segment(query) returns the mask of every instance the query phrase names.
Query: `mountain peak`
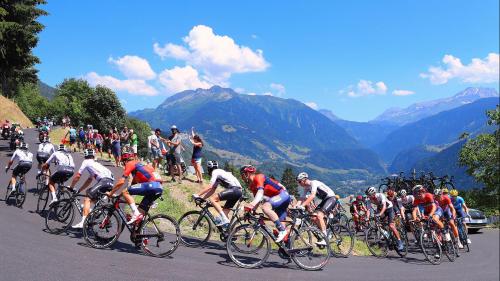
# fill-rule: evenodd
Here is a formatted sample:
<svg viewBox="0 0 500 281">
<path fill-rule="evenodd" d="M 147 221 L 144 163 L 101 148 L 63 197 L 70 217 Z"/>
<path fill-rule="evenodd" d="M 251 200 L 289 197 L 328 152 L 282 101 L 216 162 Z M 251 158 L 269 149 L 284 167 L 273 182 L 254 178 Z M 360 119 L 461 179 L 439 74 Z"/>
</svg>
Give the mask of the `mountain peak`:
<svg viewBox="0 0 500 281">
<path fill-rule="evenodd" d="M 492 88 L 474 87 L 469 87 L 464 90 L 454 95 L 453 98 L 472 97 L 484 98 L 493 97 L 497 97 L 498 93 L 496 89 Z"/>
</svg>

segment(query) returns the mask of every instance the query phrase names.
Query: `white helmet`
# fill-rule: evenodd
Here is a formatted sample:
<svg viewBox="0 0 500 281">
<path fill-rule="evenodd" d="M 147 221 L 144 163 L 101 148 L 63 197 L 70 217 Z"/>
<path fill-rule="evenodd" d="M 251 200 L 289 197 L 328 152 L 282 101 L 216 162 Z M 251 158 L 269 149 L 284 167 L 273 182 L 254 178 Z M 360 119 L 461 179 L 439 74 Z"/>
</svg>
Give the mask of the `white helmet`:
<svg viewBox="0 0 500 281">
<path fill-rule="evenodd" d="M 365 193 L 366 193 L 366 195 L 370 196 L 376 193 L 376 188 L 372 186 L 368 188 Z"/>
<path fill-rule="evenodd" d="M 407 195 L 407 191 L 404 189 L 400 190 L 399 193 L 400 197 L 405 197 Z"/>
<path fill-rule="evenodd" d="M 308 178 L 308 174 L 306 172 L 302 172 L 298 174 L 296 178 L 296 181 L 300 181 L 304 179 L 307 179 Z"/>
<path fill-rule="evenodd" d="M 438 196 L 442 195 L 442 190 L 440 189 L 435 189 L 434 191 L 434 195 Z"/>
</svg>

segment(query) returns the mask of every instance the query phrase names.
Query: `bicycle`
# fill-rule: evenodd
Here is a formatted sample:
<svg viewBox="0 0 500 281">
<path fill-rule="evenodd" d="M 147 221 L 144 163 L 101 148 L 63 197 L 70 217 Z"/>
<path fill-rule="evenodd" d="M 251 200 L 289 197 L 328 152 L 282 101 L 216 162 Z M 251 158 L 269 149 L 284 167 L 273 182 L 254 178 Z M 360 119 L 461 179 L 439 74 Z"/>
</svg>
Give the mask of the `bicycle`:
<svg viewBox="0 0 500 281">
<path fill-rule="evenodd" d="M 408 243 L 406 235 L 402 235 L 400 232 L 401 241 L 403 242 L 404 249 L 399 251 L 398 246 L 398 241 L 392 230 L 386 224 L 381 222 L 380 217 L 374 215 L 375 225 L 370 227 L 365 233 L 365 242 L 371 254 L 376 257 L 380 258 L 388 256 L 388 251 L 394 249 L 400 257 L 405 257 L 408 252 Z"/>
<path fill-rule="evenodd" d="M 468 242 L 469 239 L 468 236 L 467 230 L 464 222 L 464 218 L 456 218 L 456 224 L 458 229 L 459 237 L 459 238 L 461 242 L 464 247 L 464 251 L 469 252 L 470 252 L 470 245 Z"/>
<path fill-rule="evenodd" d="M 189 211 L 181 216 L 178 222 L 181 234 L 180 241 L 183 245 L 190 247 L 199 247 L 206 243 L 210 238 L 213 227 L 212 225 L 215 225 L 215 218 L 208 208 L 214 207 L 209 201 L 199 197 L 195 198 L 195 205 L 202 209 L 198 211 L 196 210 Z M 231 210 L 233 215 L 232 216 L 228 227 L 220 226 L 216 226 L 216 227 L 220 234 L 220 240 L 225 242 L 229 233 L 235 225 L 242 224 L 243 220 L 240 214 L 240 209 L 241 203 L 248 199 L 246 196 L 242 196 Z"/>
<path fill-rule="evenodd" d="M 424 226 L 422 226 L 419 241 L 420 246 L 423 253 L 426 259 L 432 264 L 437 265 L 441 263 L 442 249 L 441 244 L 442 244 L 435 228 L 435 224 L 432 218 L 428 218 Z"/>
<path fill-rule="evenodd" d="M 327 228 L 327 235 L 330 247 L 334 256 L 346 258 L 351 254 L 354 247 L 355 234 L 352 232 L 348 222 L 343 224 L 343 220 L 336 218 L 337 217 L 326 216 L 325 221 Z"/>
<path fill-rule="evenodd" d="M 458 256 L 457 246 L 455 243 L 454 237 L 451 230 L 450 229 L 449 224 L 447 220 L 443 220 L 444 228 L 440 231 L 441 235 L 441 239 L 442 249 L 445 254 L 450 262 L 454 262 Z"/>
<path fill-rule="evenodd" d="M 13 198 L 14 200 L 14 205 L 19 208 L 23 208 L 22 207 L 26 199 L 27 194 L 25 177 L 25 173 L 20 173 L 16 178 L 15 190 L 10 189 L 10 182 L 7 188 L 6 194 L 5 197 L 5 201 L 7 205 L 9 203 L 9 199 Z"/>
<path fill-rule="evenodd" d="M 290 227 L 289 234 L 282 242 L 275 242 L 276 235 L 265 223 L 265 217 L 263 213 L 258 214 L 249 212 L 245 214 L 244 219 L 247 223 L 234 227 L 227 238 L 226 245 L 227 252 L 232 261 L 241 268 L 253 268 L 261 266 L 268 258 L 272 249 L 270 239 L 278 248 L 278 253 L 281 258 L 293 260 L 296 265 L 302 269 L 307 270 L 321 270 L 328 262 L 331 255 L 331 250 L 328 244 L 324 246 L 317 245 L 319 241 L 327 239 L 323 233 L 316 227 L 310 227 L 302 224 L 303 219 L 309 216 L 303 209 L 289 209 L 293 222 Z"/>
<path fill-rule="evenodd" d="M 37 188 L 35 194 L 39 195 L 40 191 L 47 185 L 48 185 L 48 181 L 50 176 L 50 170 L 46 170 L 48 171 L 43 171 L 39 174 L 37 176 Z"/>
<path fill-rule="evenodd" d="M 128 216 L 119 205 L 125 203 L 127 203 L 118 197 L 114 197 L 111 204 L 104 204 L 94 209 L 84 221 L 83 232 L 84 239 L 89 246 L 99 249 L 111 247 L 118 239 L 126 226 L 130 233 L 130 240 L 139 248 L 148 255 L 156 257 L 164 257 L 172 254 L 178 247 L 180 239 L 180 233 L 178 225 L 175 219 L 167 215 L 159 214 L 151 216 L 148 211 L 144 214 L 144 218 L 140 221 L 131 224 L 127 224 Z"/>
<path fill-rule="evenodd" d="M 50 191 L 48 185 L 46 185 L 39 191 L 38 195 L 39 194 L 37 202 L 37 207 L 36 212 L 41 214 L 42 213 L 46 210 L 49 196 L 50 196 Z M 67 199 L 71 198 L 73 192 L 69 191 L 69 186 L 65 186 L 63 181 L 55 183 L 56 187 L 56 197 L 60 200 Z"/>
<path fill-rule="evenodd" d="M 83 206 L 80 202 L 79 198 L 87 197 L 85 195 L 76 193 L 72 193 L 74 194 L 69 198 L 60 200 L 50 206 L 45 217 L 45 224 L 48 231 L 53 234 L 59 234 L 68 230 L 73 222 L 77 211 L 81 216 L 83 213 Z M 107 202 L 107 196 L 104 194 L 99 194 L 98 196 L 99 198 L 95 204 L 93 208 L 97 208 L 101 205 Z"/>
</svg>

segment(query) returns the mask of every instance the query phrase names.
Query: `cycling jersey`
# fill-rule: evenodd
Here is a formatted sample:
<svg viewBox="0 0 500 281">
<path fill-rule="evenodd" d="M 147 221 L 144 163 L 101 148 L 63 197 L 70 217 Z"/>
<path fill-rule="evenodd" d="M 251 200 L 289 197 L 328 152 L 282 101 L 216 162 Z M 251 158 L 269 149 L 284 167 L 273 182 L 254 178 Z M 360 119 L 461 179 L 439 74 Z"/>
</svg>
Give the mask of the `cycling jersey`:
<svg viewBox="0 0 500 281">
<path fill-rule="evenodd" d="M 465 204 L 465 202 L 463 198 L 459 196 L 455 196 L 457 197 L 452 197 L 451 200 L 456 211 L 462 211 L 463 207 L 463 204 Z"/>
<path fill-rule="evenodd" d="M 60 151 L 56 151 L 58 152 L 54 152 L 47 160 L 46 163 L 50 164 L 51 162 L 55 162 L 56 166 L 57 164 L 58 169 L 61 169 L 63 167 L 69 167 L 74 168 L 75 166 L 72 156 L 68 153 Z"/>
<path fill-rule="evenodd" d="M 28 162 L 32 163 L 33 159 L 33 155 L 30 151 L 26 150 L 17 149 L 14 153 L 11 158 L 11 161 L 19 160 L 17 161 L 21 162 Z"/>
<path fill-rule="evenodd" d="M 286 191 L 285 188 L 276 181 L 262 174 L 259 174 L 255 175 L 253 180 L 250 184 L 249 188 L 252 192 L 254 196 L 255 196 L 258 190 L 262 189 L 264 192 L 264 196 L 271 197 L 275 196 L 279 194 L 283 191 Z"/>
<path fill-rule="evenodd" d="M 439 200 L 438 198 L 437 202 L 438 202 L 440 207 L 444 210 L 449 209 L 449 204 L 451 204 L 451 199 L 446 195 L 441 195 Z"/>
<path fill-rule="evenodd" d="M 123 177 L 128 177 L 132 174 L 133 178 L 133 182 L 131 183 L 141 183 L 159 181 L 160 179 L 155 178 L 154 172 L 154 168 L 150 165 L 145 165 L 136 160 L 132 160 L 134 161 L 129 161 L 125 166 L 123 174 Z"/>
<path fill-rule="evenodd" d="M 402 198 L 398 198 L 398 203 L 400 208 L 402 207 L 406 209 L 406 210 L 410 210 L 413 209 L 415 199 L 413 195 L 408 195 Z"/>
<path fill-rule="evenodd" d="M 55 152 L 55 149 L 52 143 L 40 143 L 38 148 L 38 152 L 45 153 L 49 154 L 49 155 Z"/>
<path fill-rule="evenodd" d="M 212 177 L 211 175 L 210 185 L 214 188 L 215 188 L 220 185 L 221 186 L 227 189 L 228 188 L 233 187 L 237 187 L 241 188 L 241 184 L 240 183 L 233 174 L 222 169 L 216 169 L 212 171 Z"/>
<path fill-rule="evenodd" d="M 421 206 L 424 208 L 424 212 L 425 214 L 429 214 L 431 212 L 432 208 L 432 206 L 436 204 L 434 197 L 431 193 L 425 193 L 422 198 L 415 198 L 414 203 L 414 207 Z M 436 205 L 436 207 L 440 207 L 438 206 Z"/>
<path fill-rule="evenodd" d="M 385 203 L 386 208 L 392 208 L 393 206 L 392 202 L 389 200 L 387 198 L 383 193 L 376 193 L 375 195 L 375 199 L 370 198 L 370 201 L 376 205 L 380 210 L 384 205 Z"/>
<path fill-rule="evenodd" d="M 110 170 L 105 167 L 101 164 L 97 162 L 93 159 L 85 159 L 82 163 L 80 168 L 78 172 L 80 175 L 85 171 L 86 171 L 98 181 L 102 179 L 102 178 L 106 178 L 113 179 L 113 176 Z"/>
<path fill-rule="evenodd" d="M 311 193 L 315 193 L 317 197 L 323 200 L 327 198 L 334 197 L 335 195 L 334 191 L 326 185 L 320 181 L 316 180 L 312 180 L 310 181 L 310 185 L 305 187 L 306 191 L 310 191 Z"/>
</svg>

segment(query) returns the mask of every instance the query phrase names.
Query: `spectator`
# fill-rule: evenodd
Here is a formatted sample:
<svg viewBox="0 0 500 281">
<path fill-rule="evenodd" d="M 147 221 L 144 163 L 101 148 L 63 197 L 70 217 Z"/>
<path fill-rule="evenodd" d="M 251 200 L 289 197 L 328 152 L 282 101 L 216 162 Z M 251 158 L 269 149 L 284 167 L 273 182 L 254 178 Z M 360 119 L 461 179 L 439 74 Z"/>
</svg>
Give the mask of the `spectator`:
<svg viewBox="0 0 500 281">
<path fill-rule="evenodd" d="M 133 129 L 130 129 L 129 134 L 130 141 L 131 147 L 135 157 L 137 157 L 138 142 L 138 138 L 137 134 L 135 134 Z"/>
<path fill-rule="evenodd" d="M 118 129 L 117 131 L 115 127 L 115 130 L 113 131 L 111 140 L 112 142 L 112 153 L 114 157 L 115 161 L 115 166 L 117 167 L 121 166 L 121 152 L 120 137 L 118 133 Z"/>
<path fill-rule="evenodd" d="M 150 135 L 148 136 L 147 143 L 148 148 L 147 152 L 148 156 L 147 154 L 148 161 L 154 162 L 153 161 L 151 149 L 151 142 L 153 138 L 156 138 L 155 132 L 154 131 L 150 131 Z"/>
<path fill-rule="evenodd" d="M 79 150 L 83 149 L 82 148 L 82 147 L 85 148 L 85 132 L 83 128 L 84 127 L 80 127 L 78 133 L 77 145 Z"/>
<path fill-rule="evenodd" d="M 154 136 L 152 136 L 148 137 L 150 146 L 151 146 L 151 151 L 153 163 L 152 167 L 156 170 L 158 166 L 162 155 L 161 153 L 161 149 L 160 140 L 161 131 L 158 127 L 154 132 Z"/>
<path fill-rule="evenodd" d="M 96 151 L 98 151 L 100 154 L 101 160 L 103 157 L 103 144 L 104 140 L 102 135 L 100 134 L 98 130 L 94 130 L 94 135 Z"/>
<path fill-rule="evenodd" d="M 171 128 L 172 135 L 169 137 L 169 141 L 167 141 L 167 145 L 170 147 L 170 154 L 173 155 L 175 160 L 175 164 L 171 166 L 170 171 L 171 174 L 173 179 L 175 180 L 175 174 L 173 170 L 173 166 L 175 165 L 176 166 L 179 178 L 179 183 L 182 183 L 182 165 L 181 167 L 182 158 L 181 154 L 182 150 L 181 137 L 178 129 L 174 124 Z"/>
<path fill-rule="evenodd" d="M 107 150 L 108 156 L 109 159 L 113 158 L 111 157 L 112 139 L 113 130 L 111 129 L 110 129 L 107 134 L 104 135 L 104 145 L 103 150 L 104 148 L 106 152 Z"/>
<path fill-rule="evenodd" d="M 190 141 L 193 145 L 193 149 L 191 162 L 195 170 L 195 174 L 197 178 L 196 184 L 197 183 L 202 183 L 201 163 L 202 159 L 202 152 L 203 142 L 200 136 L 194 133 L 194 126 L 191 131 L 191 136 Z"/>
<path fill-rule="evenodd" d="M 122 130 L 120 134 L 120 140 L 122 149 L 123 148 L 128 145 L 129 145 L 129 131 L 126 125 Z"/>
<path fill-rule="evenodd" d="M 76 148 L 74 148 L 74 145 L 76 141 L 77 137 L 77 133 L 76 129 L 72 126 L 70 126 L 70 128 L 66 134 L 64 138 L 66 139 L 66 138 L 69 134 L 70 151 L 76 151 Z"/>
</svg>

